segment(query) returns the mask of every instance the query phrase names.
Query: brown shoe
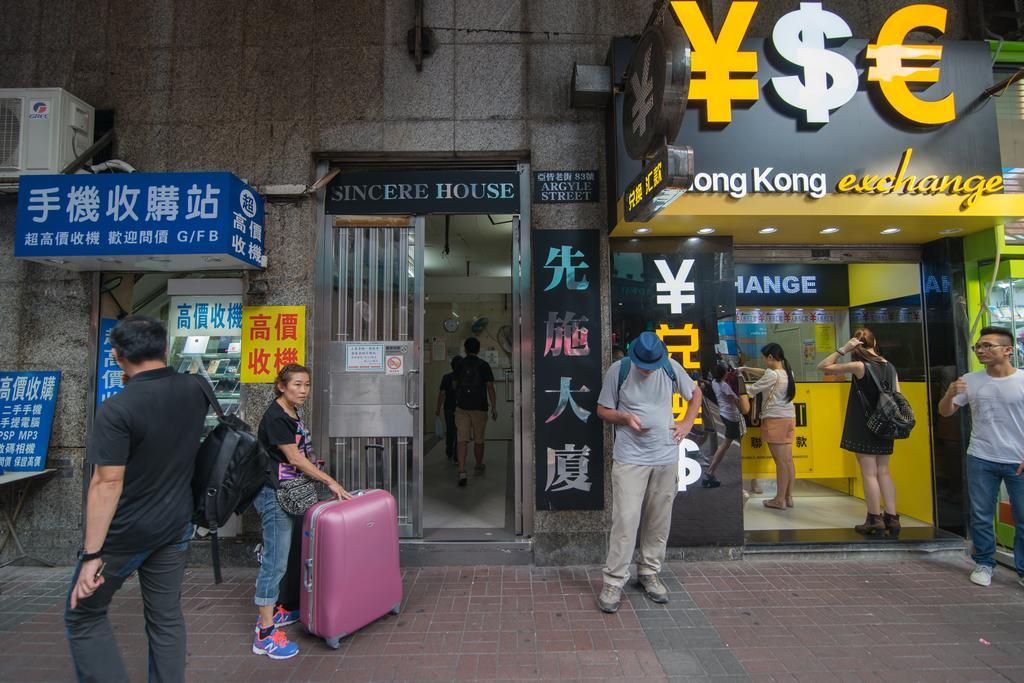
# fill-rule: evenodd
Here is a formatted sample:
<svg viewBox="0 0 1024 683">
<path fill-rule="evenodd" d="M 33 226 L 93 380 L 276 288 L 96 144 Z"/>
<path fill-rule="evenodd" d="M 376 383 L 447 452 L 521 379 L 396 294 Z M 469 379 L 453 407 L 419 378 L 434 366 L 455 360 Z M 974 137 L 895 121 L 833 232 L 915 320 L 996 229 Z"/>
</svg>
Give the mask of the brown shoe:
<svg viewBox="0 0 1024 683">
<path fill-rule="evenodd" d="M 884 536 L 886 528 L 881 515 L 867 513 L 865 523 L 854 527 L 855 531 L 861 534 L 872 536 L 877 535 Z"/>
<path fill-rule="evenodd" d="M 619 608 L 622 595 L 622 588 L 605 583 L 597 599 L 598 606 L 601 611 L 607 613 L 615 613 Z"/>
<path fill-rule="evenodd" d="M 890 537 L 898 538 L 901 528 L 900 516 L 897 514 L 893 515 L 883 511 L 883 521 L 886 531 Z"/>
</svg>

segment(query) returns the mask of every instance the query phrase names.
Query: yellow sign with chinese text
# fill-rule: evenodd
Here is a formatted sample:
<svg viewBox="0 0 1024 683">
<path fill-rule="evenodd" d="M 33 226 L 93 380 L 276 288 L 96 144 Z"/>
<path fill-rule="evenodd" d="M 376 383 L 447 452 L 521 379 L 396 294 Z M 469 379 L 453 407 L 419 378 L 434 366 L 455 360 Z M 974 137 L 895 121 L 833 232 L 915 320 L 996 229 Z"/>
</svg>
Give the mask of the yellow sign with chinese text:
<svg viewBox="0 0 1024 683">
<path fill-rule="evenodd" d="M 259 306 L 243 308 L 241 382 L 246 384 L 263 383 L 273 383 L 280 368 L 288 364 L 304 364 L 306 316 L 304 306 Z"/>
<path fill-rule="evenodd" d="M 834 324 L 830 323 L 820 324 L 815 324 L 815 350 L 820 353 L 821 352 L 831 353 L 837 348 Z"/>
</svg>

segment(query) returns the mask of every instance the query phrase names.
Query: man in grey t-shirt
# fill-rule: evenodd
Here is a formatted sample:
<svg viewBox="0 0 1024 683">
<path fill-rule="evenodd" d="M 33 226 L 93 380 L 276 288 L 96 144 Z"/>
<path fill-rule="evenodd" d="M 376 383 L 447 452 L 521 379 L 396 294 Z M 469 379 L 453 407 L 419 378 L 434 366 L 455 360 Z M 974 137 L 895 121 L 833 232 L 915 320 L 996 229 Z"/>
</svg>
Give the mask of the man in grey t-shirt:
<svg viewBox="0 0 1024 683">
<path fill-rule="evenodd" d="M 669 358 L 666 346 L 654 332 L 644 332 L 629 345 L 628 357 L 612 364 L 606 374 L 598 401 L 597 416 L 615 426 L 612 478 L 612 524 L 602 592 L 598 598 L 600 610 L 610 613 L 617 611 L 640 529 L 640 557 L 637 564 L 638 582 L 650 599 L 659 603 L 668 603 L 667 589 L 658 577 L 665 555 L 673 503 L 678 487 L 679 444 L 692 428 L 701 403 L 701 391 L 679 364 Z M 687 402 L 687 409 L 680 422 L 673 419 L 673 393 L 679 393 Z M 619 386 L 620 368 L 628 362 L 628 374 Z"/>
</svg>

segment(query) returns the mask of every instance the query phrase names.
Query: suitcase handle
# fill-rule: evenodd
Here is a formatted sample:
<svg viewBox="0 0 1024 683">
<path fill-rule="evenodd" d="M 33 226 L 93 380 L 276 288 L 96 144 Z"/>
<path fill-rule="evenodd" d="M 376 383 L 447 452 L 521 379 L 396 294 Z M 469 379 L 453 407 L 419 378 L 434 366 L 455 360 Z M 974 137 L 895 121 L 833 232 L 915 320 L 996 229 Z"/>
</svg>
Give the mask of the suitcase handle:
<svg viewBox="0 0 1024 683">
<path fill-rule="evenodd" d="M 311 592 L 313 587 L 312 572 L 313 559 L 308 559 L 303 562 L 305 571 L 304 582 L 304 586 L 307 592 Z"/>
</svg>

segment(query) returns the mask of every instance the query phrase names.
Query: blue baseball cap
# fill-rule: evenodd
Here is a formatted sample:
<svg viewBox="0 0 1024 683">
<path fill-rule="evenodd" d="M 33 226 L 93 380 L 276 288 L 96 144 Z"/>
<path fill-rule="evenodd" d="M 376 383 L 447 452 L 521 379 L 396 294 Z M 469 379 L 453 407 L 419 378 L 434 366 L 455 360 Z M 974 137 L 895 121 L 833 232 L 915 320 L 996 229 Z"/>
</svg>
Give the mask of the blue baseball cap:
<svg viewBox="0 0 1024 683">
<path fill-rule="evenodd" d="M 660 338 L 654 332 L 644 331 L 629 344 L 628 353 L 632 363 L 645 370 L 655 370 L 664 366 L 667 361 L 667 348 Z"/>
</svg>

